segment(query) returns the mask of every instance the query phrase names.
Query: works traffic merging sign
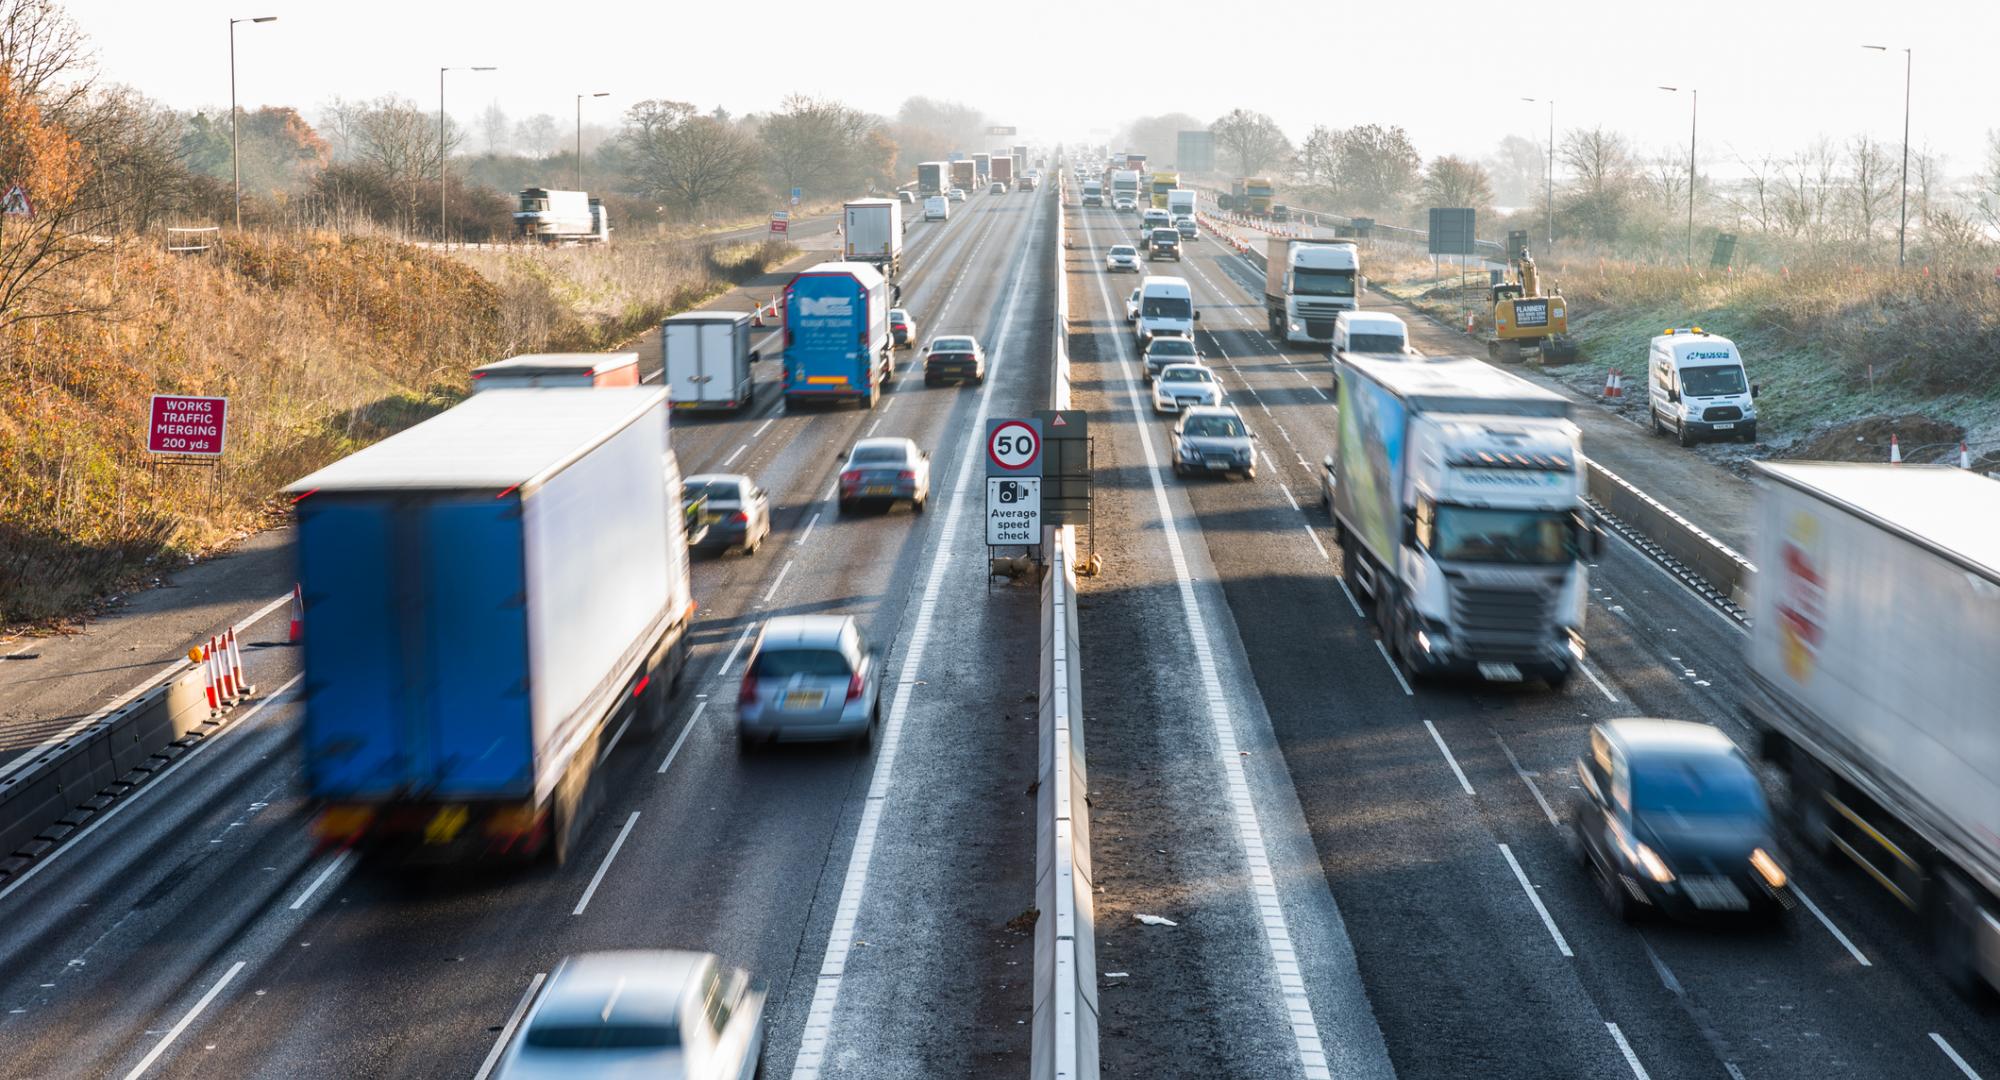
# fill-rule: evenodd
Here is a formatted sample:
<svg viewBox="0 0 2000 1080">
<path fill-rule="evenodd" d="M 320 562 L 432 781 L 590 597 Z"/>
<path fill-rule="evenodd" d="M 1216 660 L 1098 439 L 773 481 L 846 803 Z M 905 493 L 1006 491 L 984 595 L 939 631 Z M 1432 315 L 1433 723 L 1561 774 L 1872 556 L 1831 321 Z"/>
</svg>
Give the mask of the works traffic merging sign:
<svg viewBox="0 0 2000 1080">
<path fill-rule="evenodd" d="M 1042 423 L 1036 419 L 1007 418 L 987 420 L 987 476 L 994 477 L 1042 476 Z"/>
<path fill-rule="evenodd" d="M 227 398 L 166 395 L 154 395 L 151 400 L 150 420 L 147 437 L 147 448 L 150 453 L 219 457 L 224 451 L 227 416 Z"/>
</svg>

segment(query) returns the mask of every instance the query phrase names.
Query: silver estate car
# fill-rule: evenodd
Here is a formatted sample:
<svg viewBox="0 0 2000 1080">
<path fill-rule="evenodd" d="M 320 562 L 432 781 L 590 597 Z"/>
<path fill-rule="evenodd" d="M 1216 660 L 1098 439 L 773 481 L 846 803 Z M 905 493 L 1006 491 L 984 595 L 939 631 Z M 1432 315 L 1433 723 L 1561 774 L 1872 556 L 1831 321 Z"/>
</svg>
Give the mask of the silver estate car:
<svg viewBox="0 0 2000 1080">
<path fill-rule="evenodd" d="M 850 739 L 866 748 L 880 722 L 881 664 L 852 616 L 778 616 L 767 621 L 755 641 L 745 668 L 738 703 L 738 745 L 745 750 L 778 740 L 825 741 Z"/>
<path fill-rule="evenodd" d="M 647 1076 L 710 1077 L 749 1080 L 756 1074 L 764 1037 L 767 988 L 742 970 L 724 966 L 710 953 L 660 950 L 623 950 L 581 954 L 565 958 L 547 981 L 512 1038 L 494 1075 L 497 1080 Z"/>
<path fill-rule="evenodd" d="M 1176 474 L 1184 476 L 1193 473 L 1240 473 L 1247 479 L 1254 479 L 1256 470 L 1254 441 L 1256 437 L 1244 423 L 1239 413 L 1232 407 L 1195 406 L 1183 411 L 1173 431 L 1172 444 L 1173 466 Z"/>
</svg>

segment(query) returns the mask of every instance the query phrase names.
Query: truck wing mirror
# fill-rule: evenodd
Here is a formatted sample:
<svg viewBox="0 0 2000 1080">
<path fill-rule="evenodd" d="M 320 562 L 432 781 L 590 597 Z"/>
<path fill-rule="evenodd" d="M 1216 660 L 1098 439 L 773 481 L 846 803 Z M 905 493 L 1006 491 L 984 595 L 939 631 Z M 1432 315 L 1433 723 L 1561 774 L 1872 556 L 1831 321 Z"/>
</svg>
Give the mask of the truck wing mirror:
<svg viewBox="0 0 2000 1080">
<path fill-rule="evenodd" d="M 1414 510 L 1406 510 L 1403 515 L 1402 526 L 1402 544 L 1406 547 L 1415 547 L 1417 543 L 1416 532 L 1416 518 Z"/>
<path fill-rule="evenodd" d="M 1322 465 L 1327 471 L 1332 471 L 1335 466 L 1333 456 L 1329 454 L 1323 457 Z"/>
<path fill-rule="evenodd" d="M 1760 384 L 1752 383 L 1750 389 L 1753 400 L 1759 396 L 1761 388 Z"/>
<path fill-rule="evenodd" d="M 1667 392 L 1667 397 L 1670 402 L 1678 403 L 1681 399 L 1681 392 L 1676 388 L 1669 388 Z"/>
<path fill-rule="evenodd" d="M 751 350 L 749 354 L 749 361 L 753 363 L 759 362 L 762 359 L 760 350 Z"/>
<path fill-rule="evenodd" d="M 1195 311 L 1192 316 L 1193 321 L 1199 321 L 1201 318 L 1201 314 L 1199 311 Z"/>
</svg>

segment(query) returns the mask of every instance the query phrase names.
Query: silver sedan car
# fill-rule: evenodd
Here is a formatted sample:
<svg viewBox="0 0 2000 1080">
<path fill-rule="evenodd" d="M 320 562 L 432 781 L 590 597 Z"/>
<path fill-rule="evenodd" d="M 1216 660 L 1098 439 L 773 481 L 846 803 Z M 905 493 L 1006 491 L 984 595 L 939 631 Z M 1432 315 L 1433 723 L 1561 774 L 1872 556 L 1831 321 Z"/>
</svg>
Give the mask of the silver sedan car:
<svg viewBox="0 0 2000 1080">
<path fill-rule="evenodd" d="M 1222 385 L 1212 370 L 1203 365 L 1194 363 L 1169 364 L 1161 370 L 1159 377 L 1153 384 L 1153 408 L 1156 413 L 1170 413 L 1181 412 L 1195 406 L 1215 406 L 1223 404 L 1225 395 Z"/>
<path fill-rule="evenodd" d="M 779 616 L 766 622 L 753 645 L 741 684 L 738 706 L 738 745 L 746 751 L 777 740 L 826 741 L 849 739 L 864 747 L 870 743 L 880 720 L 881 664 L 852 616 Z"/>
<path fill-rule="evenodd" d="M 685 951 L 629 950 L 581 954 L 564 959 L 547 981 L 511 1039 L 495 1074 L 496 1080 L 647 1076 L 711 1077 L 750 1080 L 757 1072 L 765 1031 L 766 988 L 742 970 L 726 967 L 712 954 Z"/>
<path fill-rule="evenodd" d="M 771 523 L 768 496 L 750 477 L 739 474 L 698 474 L 687 478 L 684 484 L 684 502 L 700 501 L 704 535 L 697 543 L 720 551 L 737 546 L 747 555 L 754 554 L 771 532 Z"/>
<path fill-rule="evenodd" d="M 886 509 L 898 501 L 909 501 L 918 514 L 926 510 L 930 485 L 930 458 L 911 439 L 898 437 L 877 437 L 858 441 L 844 462 L 839 477 L 839 512 L 848 514 L 862 504 L 876 504 Z"/>
</svg>

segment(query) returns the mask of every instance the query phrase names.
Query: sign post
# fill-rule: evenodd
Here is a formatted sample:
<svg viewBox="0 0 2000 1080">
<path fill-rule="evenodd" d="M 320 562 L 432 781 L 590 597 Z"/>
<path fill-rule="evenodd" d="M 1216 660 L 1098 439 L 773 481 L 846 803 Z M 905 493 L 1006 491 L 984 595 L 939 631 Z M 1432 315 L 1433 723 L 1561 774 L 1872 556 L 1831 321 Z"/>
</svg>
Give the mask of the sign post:
<svg viewBox="0 0 2000 1080">
<path fill-rule="evenodd" d="M 772 234 L 784 234 L 788 233 L 789 212 L 780 210 L 771 214 L 769 229 Z"/>
<path fill-rule="evenodd" d="M 147 440 L 148 453 L 163 455 L 219 459 L 225 449 L 228 398 L 153 394 Z"/>
</svg>

